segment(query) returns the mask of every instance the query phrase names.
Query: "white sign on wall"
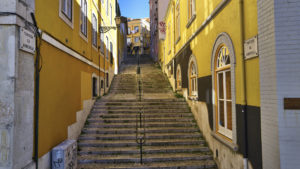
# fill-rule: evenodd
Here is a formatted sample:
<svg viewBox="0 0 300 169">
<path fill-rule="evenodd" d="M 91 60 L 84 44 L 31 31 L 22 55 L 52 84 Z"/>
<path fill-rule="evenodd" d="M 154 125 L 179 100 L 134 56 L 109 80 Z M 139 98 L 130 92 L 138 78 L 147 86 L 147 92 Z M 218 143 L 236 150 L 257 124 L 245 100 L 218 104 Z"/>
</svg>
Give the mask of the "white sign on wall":
<svg viewBox="0 0 300 169">
<path fill-rule="evenodd" d="M 20 28 L 20 49 L 27 52 L 34 54 L 35 52 L 36 45 L 35 36 L 33 33 L 23 28 Z"/>
<path fill-rule="evenodd" d="M 245 41 L 244 46 L 244 50 L 245 54 L 244 54 L 245 59 L 250 59 L 258 56 L 258 49 L 257 36 L 253 36 L 255 37 L 249 39 Z"/>
</svg>

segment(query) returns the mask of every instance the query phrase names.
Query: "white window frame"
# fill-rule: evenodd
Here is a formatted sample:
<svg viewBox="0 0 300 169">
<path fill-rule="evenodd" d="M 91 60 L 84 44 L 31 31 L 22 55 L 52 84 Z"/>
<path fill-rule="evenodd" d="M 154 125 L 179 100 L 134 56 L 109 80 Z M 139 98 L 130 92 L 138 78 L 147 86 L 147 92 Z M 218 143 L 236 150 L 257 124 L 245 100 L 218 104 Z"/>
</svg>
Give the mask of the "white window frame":
<svg viewBox="0 0 300 169">
<path fill-rule="evenodd" d="M 139 43 L 140 42 L 139 37 L 134 37 L 134 41 L 135 43 Z"/>
<path fill-rule="evenodd" d="M 109 44 L 109 39 L 107 35 L 106 37 L 106 43 L 107 41 L 106 46 L 106 58 L 108 61 L 109 57 L 109 46 L 108 48 Z"/>
<path fill-rule="evenodd" d="M 188 66 L 188 75 L 189 91 L 189 98 L 193 100 L 198 100 L 198 81 L 197 83 L 198 73 L 197 62 L 195 56 L 193 55 L 191 55 Z M 195 74 L 194 73 L 193 77 L 191 77 L 191 66 L 193 66 L 194 64 Z"/>
<path fill-rule="evenodd" d="M 88 22 L 88 5 L 87 0 L 80 0 L 80 16 L 79 31 L 80 29 L 79 33 L 82 38 L 87 42 L 88 42 L 88 24 L 87 26 Z"/>
<path fill-rule="evenodd" d="M 69 26 L 73 29 L 74 27 L 74 4 L 73 0 L 60 0 L 59 3 L 59 17 Z M 70 9 L 66 12 L 67 11 L 63 10 L 63 6 L 64 7 L 66 6 L 62 4 L 64 3 L 66 4 L 67 2 L 71 2 L 71 9 Z M 68 13 L 70 14 L 65 14 Z"/>
<path fill-rule="evenodd" d="M 236 114 L 236 87 L 235 83 L 236 83 L 235 79 L 236 57 L 233 43 L 230 36 L 226 33 L 224 32 L 220 34 L 219 34 L 214 44 L 211 57 L 211 61 L 212 81 L 212 86 L 213 92 L 212 90 L 213 96 L 212 94 L 213 113 L 214 122 L 213 129 L 214 133 L 212 134 L 217 136 L 218 134 L 224 136 L 222 137 L 214 137 L 217 139 L 221 139 L 223 140 L 225 144 L 230 143 L 231 146 L 233 142 L 233 149 L 236 149 L 237 139 L 237 135 Z M 230 85 L 231 93 L 231 100 L 232 108 L 231 106 L 232 116 L 232 134 L 226 136 L 218 131 L 218 106 L 217 108 L 218 103 L 218 99 L 217 78 L 218 78 L 216 73 L 220 71 L 226 70 L 226 66 L 221 69 L 217 69 L 217 61 L 221 46 L 226 46 L 229 52 L 230 64 L 231 65 L 227 67 L 230 71 L 230 79 L 231 87 Z M 226 137 L 227 139 L 223 139 L 221 138 Z M 232 141 L 228 141 L 228 139 L 231 140 Z"/>
<path fill-rule="evenodd" d="M 93 46 L 97 49 L 96 50 L 98 50 L 97 48 L 98 42 L 97 35 L 98 37 L 98 21 L 96 13 L 92 12 L 92 42 Z"/>
<path fill-rule="evenodd" d="M 187 14 L 188 18 L 188 21 L 192 19 L 193 19 L 193 18 L 196 14 L 196 4 L 195 0 L 190 0 L 186 1 L 188 2 L 188 16 Z M 192 4 L 192 10 L 190 5 L 190 4 Z M 191 17 L 190 14 L 190 9 L 191 11 Z"/>
<path fill-rule="evenodd" d="M 104 39 L 104 33 L 101 33 L 100 31 L 100 49 L 101 53 L 105 54 L 104 53 L 104 42 L 105 44 Z"/>
</svg>

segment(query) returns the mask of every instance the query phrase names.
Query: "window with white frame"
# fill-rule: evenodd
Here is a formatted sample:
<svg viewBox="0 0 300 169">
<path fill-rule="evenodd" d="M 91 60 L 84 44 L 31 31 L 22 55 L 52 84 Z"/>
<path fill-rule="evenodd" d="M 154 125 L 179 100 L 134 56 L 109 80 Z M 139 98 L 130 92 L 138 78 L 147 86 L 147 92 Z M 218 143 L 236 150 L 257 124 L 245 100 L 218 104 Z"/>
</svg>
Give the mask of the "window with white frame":
<svg viewBox="0 0 300 169">
<path fill-rule="evenodd" d="M 80 11 L 81 15 L 80 24 L 81 33 L 87 37 L 87 1 L 85 0 L 81 0 L 81 13 Z"/>
<path fill-rule="evenodd" d="M 217 131 L 221 134 L 229 138 L 232 138 L 232 104 L 231 83 L 231 75 L 230 54 L 228 48 L 224 45 L 222 45 L 219 49 L 217 53 L 216 60 L 215 73 L 216 87 L 215 91 L 217 92 L 216 95 L 217 106 L 216 107 L 217 111 L 216 115 L 217 123 Z"/>
<path fill-rule="evenodd" d="M 197 69 L 195 61 L 196 60 L 192 60 L 189 65 L 189 95 L 192 97 L 197 97 L 198 94 L 197 87 L 198 89 L 197 84 Z"/>
<path fill-rule="evenodd" d="M 131 38 L 127 38 L 127 43 L 131 43 Z"/>
<path fill-rule="evenodd" d="M 180 36 L 180 0 L 177 0 L 176 9 L 176 40 L 178 40 Z"/>
<path fill-rule="evenodd" d="M 106 0 L 106 14 L 108 17 L 109 13 L 109 5 L 108 0 Z"/>
<path fill-rule="evenodd" d="M 61 0 L 61 10 L 64 15 L 71 21 L 72 21 L 72 7 L 73 6 L 72 2 L 73 4 L 72 0 Z"/>
<path fill-rule="evenodd" d="M 135 26 L 134 29 L 134 33 L 138 33 L 139 31 L 139 26 Z"/>
<path fill-rule="evenodd" d="M 100 41 L 101 41 L 100 46 L 100 50 L 103 54 L 104 52 L 104 33 L 100 33 Z"/>
<path fill-rule="evenodd" d="M 128 27 L 128 35 L 131 34 L 131 29 L 132 28 Z"/>
<path fill-rule="evenodd" d="M 139 41 L 139 37 L 135 37 L 134 40 L 135 38 L 135 43 L 138 43 Z"/>
<path fill-rule="evenodd" d="M 94 46 L 97 47 L 97 18 L 95 14 L 93 12 L 92 17 L 92 41 Z"/>
<path fill-rule="evenodd" d="M 195 14 L 196 10 L 195 9 L 195 0 L 188 0 L 188 19 L 192 19 Z"/>
<path fill-rule="evenodd" d="M 106 59 L 110 58 L 109 57 L 109 50 L 108 46 L 109 44 L 109 40 L 107 36 L 106 37 L 106 50 L 107 48 L 106 53 Z"/>
<path fill-rule="evenodd" d="M 112 21 L 113 19 L 112 16 L 113 18 L 112 13 L 112 5 L 110 3 L 110 23 L 112 26 Z"/>
</svg>

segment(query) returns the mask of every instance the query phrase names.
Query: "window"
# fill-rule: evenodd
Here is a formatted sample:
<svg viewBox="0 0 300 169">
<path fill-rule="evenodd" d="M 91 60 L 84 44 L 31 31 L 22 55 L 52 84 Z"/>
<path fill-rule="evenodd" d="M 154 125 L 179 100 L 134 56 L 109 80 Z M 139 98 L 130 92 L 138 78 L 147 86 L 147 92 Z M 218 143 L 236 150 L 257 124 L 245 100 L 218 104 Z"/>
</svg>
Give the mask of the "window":
<svg viewBox="0 0 300 169">
<path fill-rule="evenodd" d="M 111 41 L 110 44 L 110 63 L 113 64 L 113 45 Z"/>
<path fill-rule="evenodd" d="M 168 48 L 170 52 L 171 48 L 171 26 L 170 28 L 171 25 L 169 21 L 168 25 L 168 29 L 167 27 L 168 31 L 168 43 L 167 41 L 168 44 Z"/>
<path fill-rule="evenodd" d="M 87 36 L 87 4 L 86 0 L 81 0 L 81 16 L 80 23 L 81 33 L 86 36 Z"/>
<path fill-rule="evenodd" d="M 109 13 L 109 5 L 108 0 L 106 0 L 106 14 L 108 17 Z"/>
<path fill-rule="evenodd" d="M 92 14 L 92 41 L 94 46 L 97 47 L 97 19 L 95 15 L 96 14 Z"/>
<path fill-rule="evenodd" d="M 112 26 L 112 19 L 113 21 L 112 16 L 112 5 L 110 3 L 110 23 Z"/>
<path fill-rule="evenodd" d="M 181 70 L 180 65 L 177 66 L 176 77 L 176 81 L 177 87 L 176 85 L 177 90 L 180 90 L 182 85 Z"/>
<path fill-rule="evenodd" d="M 108 59 L 109 55 L 108 57 L 109 53 L 109 49 L 108 47 L 109 43 L 109 40 L 107 36 L 106 37 L 106 42 L 107 40 L 106 45 L 106 59 Z"/>
<path fill-rule="evenodd" d="M 197 95 L 197 70 L 195 60 L 192 60 L 189 65 L 189 95 L 192 97 L 197 97 L 198 93 Z"/>
<path fill-rule="evenodd" d="M 127 38 L 127 44 L 130 43 L 131 43 L 131 38 Z"/>
<path fill-rule="evenodd" d="M 139 26 L 135 26 L 134 29 L 134 33 L 138 33 L 139 31 Z"/>
<path fill-rule="evenodd" d="M 188 18 L 189 20 L 192 19 L 195 14 L 195 0 L 188 0 Z"/>
<path fill-rule="evenodd" d="M 181 1 L 177 0 L 176 9 L 176 40 L 179 40 L 180 34 L 180 2 Z"/>
<path fill-rule="evenodd" d="M 131 34 L 131 29 L 132 28 L 128 27 L 128 35 Z"/>
<path fill-rule="evenodd" d="M 101 39 L 100 50 L 103 54 L 104 52 L 104 33 L 100 33 L 100 41 Z"/>
<path fill-rule="evenodd" d="M 139 37 L 135 37 L 135 43 L 138 43 L 139 41 Z"/>
<path fill-rule="evenodd" d="M 224 45 L 222 45 L 219 49 L 216 58 L 215 76 L 216 80 L 216 87 L 215 91 L 217 92 L 216 95 L 217 106 L 216 107 L 217 111 L 216 116 L 217 114 L 217 131 L 221 134 L 229 138 L 232 138 L 232 108 L 231 79 L 231 75 L 230 54 L 228 48 Z"/>
<path fill-rule="evenodd" d="M 102 90 L 104 86 L 104 81 L 102 79 L 101 81 L 101 86 Z"/>
<path fill-rule="evenodd" d="M 73 3 L 72 5 L 72 0 L 62 0 L 61 3 L 61 10 L 64 15 L 71 21 L 72 19 L 72 7 Z"/>
</svg>

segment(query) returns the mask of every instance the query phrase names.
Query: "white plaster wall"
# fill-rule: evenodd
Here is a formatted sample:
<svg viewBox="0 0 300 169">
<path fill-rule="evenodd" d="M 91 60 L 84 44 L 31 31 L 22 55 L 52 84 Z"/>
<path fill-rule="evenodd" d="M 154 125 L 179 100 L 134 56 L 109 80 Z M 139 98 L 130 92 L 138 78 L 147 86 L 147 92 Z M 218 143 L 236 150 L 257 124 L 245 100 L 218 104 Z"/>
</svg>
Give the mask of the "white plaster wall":
<svg viewBox="0 0 300 169">
<path fill-rule="evenodd" d="M 276 69 L 276 60 L 274 28 L 274 0 L 257 0 L 258 10 L 258 32 L 260 64 L 260 73 L 261 107 L 261 127 L 262 149 L 262 153 L 263 169 L 279 169 L 280 167 L 279 147 L 278 132 L 278 110 L 277 106 L 278 102 L 277 92 Z"/>
<path fill-rule="evenodd" d="M 276 51 L 276 65 L 277 89 L 277 94 L 278 100 L 277 104 L 278 112 L 279 139 L 280 165 L 280 169 L 292 169 L 299 168 L 300 164 L 300 154 L 299 156 L 300 148 L 300 110 L 284 110 L 283 105 L 283 98 L 300 98 L 300 23 L 300 0 L 274 0 L 275 29 Z"/>
</svg>

